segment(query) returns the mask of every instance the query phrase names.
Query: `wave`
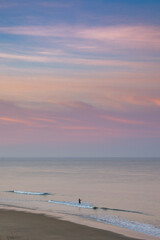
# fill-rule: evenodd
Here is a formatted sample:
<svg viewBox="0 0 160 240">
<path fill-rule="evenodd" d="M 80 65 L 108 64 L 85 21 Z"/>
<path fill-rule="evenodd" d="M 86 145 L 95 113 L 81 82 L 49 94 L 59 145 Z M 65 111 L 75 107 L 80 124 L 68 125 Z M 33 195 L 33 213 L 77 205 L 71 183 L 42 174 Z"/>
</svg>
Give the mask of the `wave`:
<svg viewBox="0 0 160 240">
<path fill-rule="evenodd" d="M 72 202 L 62 201 L 58 201 L 50 200 L 47 202 L 51 203 L 64 205 L 68 206 L 81 208 L 92 209 L 94 208 L 91 203 L 82 203 L 80 204 L 76 202 Z"/>
<path fill-rule="evenodd" d="M 91 215 L 93 216 L 87 216 L 87 218 L 101 222 L 116 226 L 127 229 L 131 230 L 148 235 L 158 237 L 160 237 L 160 229 L 150 224 L 146 224 L 129 220 L 125 219 L 115 216 L 97 216 Z"/>
<path fill-rule="evenodd" d="M 50 200 L 47 202 L 51 203 L 60 204 L 70 206 L 82 208 L 93 209 L 93 210 L 97 210 L 101 209 L 99 210 L 112 211 L 117 211 L 130 213 L 143 214 L 144 214 L 144 213 L 136 211 L 129 210 L 119 209 L 110 208 L 102 207 L 98 207 L 94 206 L 90 203 L 82 203 L 80 204 L 76 202 L 73 202 L 59 201 Z"/>
<path fill-rule="evenodd" d="M 145 214 L 142 212 L 130 210 L 118 209 L 111 208 L 101 207 L 102 208 L 98 208 L 104 210 L 116 211 L 123 212 L 132 213 L 141 214 Z M 96 206 L 95 209 L 98 209 Z"/>
<path fill-rule="evenodd" d="M 12 190 L 14 191 L 9 191 L 17 194 L 21 194 L 34 195 L 51 195 L 49 193 L 45 192 L 32 192 L 20 191 Z"/>
</svg>

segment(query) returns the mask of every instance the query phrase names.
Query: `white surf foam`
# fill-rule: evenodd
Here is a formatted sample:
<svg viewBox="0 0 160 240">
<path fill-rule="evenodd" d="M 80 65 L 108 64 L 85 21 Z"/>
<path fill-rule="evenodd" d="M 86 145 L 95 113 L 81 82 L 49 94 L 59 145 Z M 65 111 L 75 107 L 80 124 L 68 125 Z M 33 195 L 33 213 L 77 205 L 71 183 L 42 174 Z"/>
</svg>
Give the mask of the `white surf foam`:
<svg viewBox="0 0 160 240">
<path fill-rule="evenodd" d="M 50 200 L 47 202 L 51 203 L 64 205 L 73 207 L 84 208 L 89 209 L 93 209 L 93 207 L 91 203 L 82 203 L 80 204 L 76 202 L 72 202 L 62 201 L 58 201 Z"/>
<path fill-rule="evenodd" d="M 14 190 L 13 192 L 18 194 L 22 194 L 33 195 L 49 195 L 49 193 L 43 192 L 32 192 L 20 191 L 16 191 Z"/>
<path fill-rule="evenodd" d="M 114 216 L 97 216 L 93 215 L 91 216 L 87 216 L 91 219 L 93 219 L 97 221 L 105 223 L 116 226 L 123 228 L 124 228 L 138 232 L 143 233 L 147 235 L 153 236 L 160 237 L 160 229 L 152 225 L 148 224 L 146 224 L 138 222 L 132 221 L 118 217 Z"/>
</svg>

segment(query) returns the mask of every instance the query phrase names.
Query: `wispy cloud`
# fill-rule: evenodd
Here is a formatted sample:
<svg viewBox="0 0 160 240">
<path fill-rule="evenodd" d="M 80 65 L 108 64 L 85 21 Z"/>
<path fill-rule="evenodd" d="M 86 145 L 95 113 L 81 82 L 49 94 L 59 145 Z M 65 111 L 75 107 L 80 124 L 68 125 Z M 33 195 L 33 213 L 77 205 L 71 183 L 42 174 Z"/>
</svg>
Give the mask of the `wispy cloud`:
<svg viewBox="0 0 160 240">
<path fill-rule="evenodd" d="M 140 117 L 133 117 L 133 108 L 127 111 L 127 118 L 122 116 L 126 116 L 123 111 L 117 111 L 115 116 L 115 110 L 110 110 L 94 107 L 86 101 L 77 101 L 72 97 L 66 101 L 61 100 L 65 97 L 60 97 L 61 101 L 54 102 L 54 98 L 43 107 L 38 107 L 44 104 L 43 102 L 31 103 L 27 105 L 27 101 L 23 95 L 23 100 L 14 102 L 0 101 L 0 111 L 1 109 L 0 123 L 1 133 L 5 133 L 5 138 L 0 143 L 2 142 L 2 144 L 9 139 L 8 143 L 22 143 L 26 142 L 35 143 L 49 142 L 53 143 L 58 141 L 62 142 L 91 142 L 102 141 L 105 139 L 123 138 L 134 137 L 139 138 L 144 137 L 157 136 L 155 120 L 151 118 L 146 120 L 146 116 L 141 115 Z M 31 108 L 34 103 L 36 107 Z M 59 96 L 64 94 L 58 93 Z M 135 116 L 137 116 L 136 111 L 135 112 Z M 148 123 L 150 127 L 148 129 Z"/>
<path fill-rule="evenodd" d="M 41 55 L 29 55 L 2 53 L 1 51 L 0 55 L 0 59 L 4 59 L 11 60 L 31 62 L 44 63 L 55 63 L 69 65 L 79 65 L 86 66 L 107 67 L 111 66 L 120 67 L 135 68 L 139 68 L 143 67 L 152 66 L 153 64 L 154 67 L 159 65 L 159 62 L 155 63 L 151 62 L 145 62 L 118 60 L 107 59 L 101 58 L 95 56 L 94 58 L 92 57 L 88 57 L 84 58 L 77 56 L 72 56 L 69 54 L 65 56 L 52 56 L 47 53 L 46 56 L 43 52 Z"/>
<path fill-rule="evenodd" d="M 131 119 L 122 118 L 106 115 L 104 116 L 102 116 L 102 118 L 107 119 L 107 120 L 121 123 L 126 124 L 140 125 L 149 124 L 148 122 L 135 120 Z"/>
<path fill-rule="evenodd" d="M 21 119 L 10 118 L 3 116 L 1 116 L 0 119 L 0 121 L 2 121 L 6 123 L 8 122 L 11 123 L 23 124 L 27 125 L 25 124 L 29 125 L 32 123 L 30 121 L 26 121 Z"/>
<path fill-rule="evenodd" d="M 131 105 L 147 107 L 154 106 L 159 107 L 160 105 L 160 100 L 158 97 L 157 99 L 155 98 L 150 97 L 144 94 L 145 95 L 141 95 L 133 94 L 134 95 L 126 96 L 122 97 L 122 101 L 123 101 Z"/>
<path fill-rule="evenodd" d="M 155 26 L 129 26 L 121 25 L 119 26 L 99 27 L 95 27 L 88 29 L 82 29 L 82 30 L 78 32 L 78 35 L 84 37 L 82 38 L 90 39 L 94 39 L 104 41 L 111 41 L 115 43 L 115 44 L 119 44 L 125 47 L 129 47 L 129 44 L 133 43 L 130 46 L 130 48 L 139 47 L 143 48 L 144 47 L 160 48 L 160 28 Z"/>
<path fill-rule="evenodd" d="M 110 77 L 110 75 L 105 78 L 101 78 L 97 76 L 89 77 L 85 76 L 71 77 L 42 76 L 38 75 L 34 77 L 26 76 L 5 76 L 1 75 L 1 80 L 0 95 L 2 99 L 17 102 L 22 106 L 32 109 L 51 109 L 55 108 L 60 109 L 83 109 L 90 110 L 94 107 L 101 109 L 127 110 L 135 109 L 141 107 L 150 108 L 151 106 L 155 106 L 155 108 L 159 108 L 159 93 L 158 89 L 159 79 L 150 80 L 152 84 L 148 90 L 148 85 L 146 85 L 146 78 L 144 77 L 133 75 L 133 80 L 123 74 L 118 73 Z M 142 85 L 139 84 L 140 80 Z"/>
<path fill-rule="evenodd" d="M 74 37 L 74 30 L 72 27 L 68 26 L 17 26 L 15 27 L 0 27 L 0 32 L 3 33 L 9 34 L 22 35 L 36 36 L 47 37 L 67 37 L 71 38 L 71 36 Z M 70 35 L 71 34 L 73 35 Z"/>
<path fill-rule="evenodd" d="M 132 49 L 136 48 L 147 49 L 149 48 L 154 49 L 160 49 L 160 28 L 157 26 L 148 25 L 150 26 L 141 26 L 137 25 L 133 26 L 122 25 L 101 27 L 87 27 L 75 26 L 77 27 L 67 25 L 63 26 L 64 25 L 58 25 L 60 26 L 54 25 L 56 26 L 27 26 L 5 27 L 0 27 L 0 32 L 3 33 L 21 35 L 25 35 L 41 37 L 56 37 L 61 38 L 74 39 L 79 40 L 77 39 L 92 40 L 99 41 L 104 44 L 112 46 L 116 46 L 120 48 L 127 48 Z"/>
<path fill-rule="evenodd" d="M 160 99 L 151 99 L 152 102 L 156 105 L 160 107 Z"/>
<path fill-rule="evenodd" d="M 48 123 L 57 123 L 57 121 L 53 119 L 42 118 L 38 117 L 32 117 L 32 119 L 38 121 Z"/>
<path fill-rule="evenodd" d="M 43 56 L 37 56 L 29 55 L 31 56 L 27 55 L 23 55 L 13 54 L 4 53 L 0 53 L 0 58 L 12 60 L 28 61 L 31 62 L 49 62 L 49 59 Z"/>
</svg>

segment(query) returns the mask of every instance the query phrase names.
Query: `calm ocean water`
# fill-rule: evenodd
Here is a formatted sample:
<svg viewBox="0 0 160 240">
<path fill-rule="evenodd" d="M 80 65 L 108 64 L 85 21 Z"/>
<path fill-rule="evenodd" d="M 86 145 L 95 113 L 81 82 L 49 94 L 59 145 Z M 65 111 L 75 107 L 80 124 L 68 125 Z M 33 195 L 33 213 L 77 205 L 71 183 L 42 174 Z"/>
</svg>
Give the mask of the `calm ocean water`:
<svg viewBox="0 0 160 240">
<path fill-rule="evenodd" d="M 147 237 L 151 236 L 152 238 L 160 237 L 160 159 L 130 159 L 112 158 L 78 159 L 9 159 L 5 158 L 0 160 L 0 174 L 1 178 L 0 191 L 0 205 L 5 207 L 10 206 L 34 210 L 48 214 L 60 214 L 77 220 L 82 223 L 84 218 L 86 222 L 94 222 L 94 226 L 100 227 L 100 224 L 108 226 L 116 226 L 123 230 L 126 229 L 139 233 L 144 233 Z M 78 205 L 78 198 L 82 198 L 82 204 Z"/>
</svg>

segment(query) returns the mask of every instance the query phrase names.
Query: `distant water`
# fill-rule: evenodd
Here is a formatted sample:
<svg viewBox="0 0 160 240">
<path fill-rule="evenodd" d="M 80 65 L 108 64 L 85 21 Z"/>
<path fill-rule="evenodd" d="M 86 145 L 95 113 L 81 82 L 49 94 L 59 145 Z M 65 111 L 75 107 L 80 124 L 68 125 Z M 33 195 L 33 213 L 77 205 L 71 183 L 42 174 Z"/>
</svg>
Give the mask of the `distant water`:
<svg viewBox="0 0 160 240">
<path fill-rule="evenodd" d="M 160 237 L 160 159 L 151 158 L 143 159 L 119 158 L 69 159 L 9 159 L 0 159 L 0 174 L 1 178 L 0 191 L 0 205 L 5 206 L 15 206 L 15 207 L 41 211 L 48 213 L 59 214 L 88 219 L 96 222 L 119 227 L 122 229 L 127 229 L 146 234 L 146 236 Z M 78 198 L 82 198 L 82 204 L 78 205 Z"/>
</svg>

